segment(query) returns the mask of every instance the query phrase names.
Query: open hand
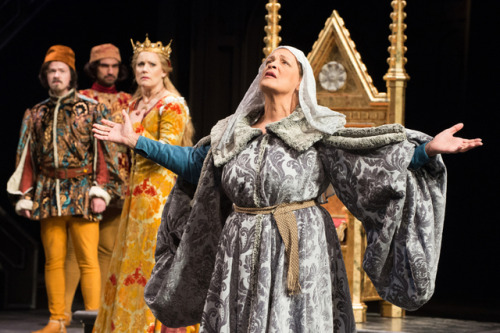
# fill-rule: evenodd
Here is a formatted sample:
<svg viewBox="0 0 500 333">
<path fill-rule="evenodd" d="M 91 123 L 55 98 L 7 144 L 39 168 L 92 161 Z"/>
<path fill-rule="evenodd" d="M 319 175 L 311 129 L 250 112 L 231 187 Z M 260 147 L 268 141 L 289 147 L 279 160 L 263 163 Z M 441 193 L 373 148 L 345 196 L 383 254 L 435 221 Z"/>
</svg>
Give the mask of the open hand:
<svg viewBox="0 0 500 333">
<path fill-rule="evenodd" d="M 453 136 L 464 127 L 464 123 L 459 123 L 443 131 L 437 135 L 425 146 L 425 150 L 429 158 L 438 154 L 451 153 L 462 153 L 479 146 L 483 146 L 482 139 L 478 138 L 474 139 L 466 139 Z"/>
<path fill-rule="evenodd" d="M 130 117 L 125 110 L 122 110 L 123 120 L 124 120 L 123 124 L 116 123 L 110 120 L 102 119 L 102 124 L 93 123 L 93 130 L 94 135 L 97 139 L 105 141 L 109 141 L 128 146 L 130 148 L 134 148 L 137 143 L 139 136 L 133 129 Z M 141 115 L 136 115 L 133 117 L 138 117 Z"/>
</svg>

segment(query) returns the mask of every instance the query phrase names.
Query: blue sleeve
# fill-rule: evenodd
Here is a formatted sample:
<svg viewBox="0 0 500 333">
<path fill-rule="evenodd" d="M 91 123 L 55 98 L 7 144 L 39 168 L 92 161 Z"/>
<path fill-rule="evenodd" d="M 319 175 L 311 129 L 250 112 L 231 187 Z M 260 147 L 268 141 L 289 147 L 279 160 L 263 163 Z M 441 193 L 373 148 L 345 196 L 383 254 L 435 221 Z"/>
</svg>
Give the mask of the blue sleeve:
<svg viewBox="0 0 500 333">
<path fill-rule="evenodd" d="M 415 150 L 410 163 L 409 168 L 415 170 L 419 169 L 430 161 L 430 159 L 425 151 L 425 147 L 428 142 L 425 143 L 420 145 L 415 149 Z"/>
<path fill-rule="evenodd" d="M 140 136 L 134 149 L 136 153 L 155 162 L 180 176 L 190 183 L 196 185 L 199 179 L 204 160 L 210 148 L 210 145 L 202 146 L 197 148 L 189 147 L 184 147 L 167 144 Z"/>
</svg>

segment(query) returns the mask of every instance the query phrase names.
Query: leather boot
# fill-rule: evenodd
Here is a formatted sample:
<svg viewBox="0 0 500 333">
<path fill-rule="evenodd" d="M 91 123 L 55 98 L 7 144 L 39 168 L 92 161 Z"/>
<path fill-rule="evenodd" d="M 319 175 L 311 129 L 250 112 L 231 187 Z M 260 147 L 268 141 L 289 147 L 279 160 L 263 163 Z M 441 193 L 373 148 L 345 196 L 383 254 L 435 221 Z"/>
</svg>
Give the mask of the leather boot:
<svg viewBox="0 0 500 333">
<path fill-rule="evenodd" d="M 31 333 L 67 333 L 66 328 L 64 324 L 64 319 L 59 319 L 61 320 L 49 320 L 48 324 L 43 328 L 40 330 L 34 331 Z"/>
</svg>

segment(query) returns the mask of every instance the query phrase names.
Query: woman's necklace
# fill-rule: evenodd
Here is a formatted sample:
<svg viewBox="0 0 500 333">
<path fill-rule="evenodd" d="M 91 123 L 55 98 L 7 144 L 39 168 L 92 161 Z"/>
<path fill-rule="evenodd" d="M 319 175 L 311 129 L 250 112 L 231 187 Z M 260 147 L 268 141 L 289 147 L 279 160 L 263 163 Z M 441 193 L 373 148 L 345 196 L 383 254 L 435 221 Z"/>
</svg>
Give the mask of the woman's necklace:
<svg viewBox="0 0 500 333">
<path fill-rule="evenodd" d="M 154 106 L 158 101 L 165 93 L 167 90 L 163 88 L 157 92 L 148 97 L 144 96 L 142 96 L 142 98 L 141 102 L 142 106 L 141 109 L 149 110 L 154 107 Z"/>
</svg>

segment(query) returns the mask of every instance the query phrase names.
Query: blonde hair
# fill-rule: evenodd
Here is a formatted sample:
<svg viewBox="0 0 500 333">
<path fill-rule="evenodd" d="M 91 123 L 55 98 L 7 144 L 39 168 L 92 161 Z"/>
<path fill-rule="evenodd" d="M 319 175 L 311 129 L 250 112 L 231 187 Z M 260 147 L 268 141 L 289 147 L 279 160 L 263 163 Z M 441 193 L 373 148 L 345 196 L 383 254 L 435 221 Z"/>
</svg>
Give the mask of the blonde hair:
<svg viewBox="0 0 500 333">
<path fill-rule="evenodd" d="M 164 77 L 163 82 L 164 87 L 171 93 L 181 98 L 181 95 L 175 87 L 171 81 L 169 77 L 173 69 L 170 60 L 165 56 L 159 53 L 154 53 L 158 55 L 162 69 L 167 75 Z M 181 140 L 180 146 L 192 146 L 195 130 L 190 115 L 188 121 L 185 126 L 183 136 Z M 135 70 L 137 63 L 138 56 L 142 52 L 134 53 L 131 63 L 132 68 L 135 75 Z M 142 92 L 139 86 L 133 95 L 133 99 L 137 99 L 142 97 Z"/>
</svg>

